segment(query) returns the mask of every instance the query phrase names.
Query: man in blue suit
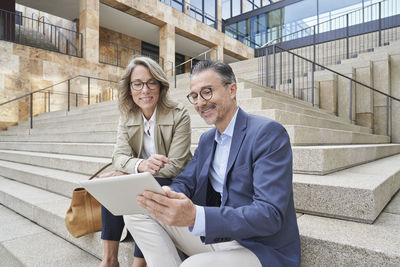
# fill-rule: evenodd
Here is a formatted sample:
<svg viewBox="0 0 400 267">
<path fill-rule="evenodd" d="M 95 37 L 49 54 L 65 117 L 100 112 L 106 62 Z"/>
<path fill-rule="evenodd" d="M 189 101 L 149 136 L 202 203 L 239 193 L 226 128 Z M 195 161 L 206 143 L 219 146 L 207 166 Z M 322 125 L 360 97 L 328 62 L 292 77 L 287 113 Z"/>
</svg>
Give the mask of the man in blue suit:
<svg viewBox="0 0 400 267">
<path fill-rule="evenodd" d="M 139 204 L 148 210 L 151 215 L 139 215 L 123 216 L 128 228 L 141 249 L 149 266 L 238 266 L 300 266 L 300 241 L 293 199 L 292 184 L 292 155 L 289 137 L 283 126 L 273 120 L 245 113 L 236 103 L 236 94 L 237 88 L 235 75 L 229 65 L 212 61 L 201 61 L 193 69 L 188 98 L 202 118 L 209 124 L 216 126 L 202 135 L 192 160 L 181 174 L 176 177 L 170 187 L 164 187 L 166 196 L 147 191 L 137 199 Z M 176 249 L 177 247 L 189 257 L 182 263 Z"/>
</svg>

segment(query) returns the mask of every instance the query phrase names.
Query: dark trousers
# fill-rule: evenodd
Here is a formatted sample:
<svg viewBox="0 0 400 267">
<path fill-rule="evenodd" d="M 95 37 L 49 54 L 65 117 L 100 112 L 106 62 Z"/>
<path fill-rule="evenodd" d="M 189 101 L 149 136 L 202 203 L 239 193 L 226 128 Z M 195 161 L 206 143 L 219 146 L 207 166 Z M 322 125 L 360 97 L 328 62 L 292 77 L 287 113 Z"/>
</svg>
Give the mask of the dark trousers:
<svg viewBox="0 0 400 267">
<path fill-rule="evenodd" d="M 104 207 L 102 206 L 101 210 L 102 226 L 102 231 L 101 238 L 104 240 L 119 241 L 124 227 L 124 222 L 122 216 L 115 216 Z M 173 179 L 165 178 L 156 178 L 157 182 L 162 186 L 166 185 L 170 185 Z M 135 243 L 135 248 L 134 255 L 135 257 L 144 258 L 144 257 L 138 246 Z"/>
</svg>

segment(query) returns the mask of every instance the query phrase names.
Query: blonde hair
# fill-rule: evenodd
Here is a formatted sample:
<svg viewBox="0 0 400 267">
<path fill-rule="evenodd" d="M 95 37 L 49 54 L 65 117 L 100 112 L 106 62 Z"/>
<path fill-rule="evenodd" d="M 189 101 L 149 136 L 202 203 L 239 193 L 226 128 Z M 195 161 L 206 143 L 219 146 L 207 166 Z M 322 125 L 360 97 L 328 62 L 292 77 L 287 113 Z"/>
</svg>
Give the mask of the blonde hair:
<svg viewBox="0 0 400 267">
<path fill-rule="evenodd" d="M 132 98 L 130 88 L 130 80 L 132 72 L 136 66 L 141 65 L 145 67 L 149 70 L 151 74 L 160 84 L 160 93 L 157 105 L 165 109 L 170 109 L 175 108 L 177 104 L 171 100 L 169 98 L 167 94 L 169 89 L 169 83 L 165 73 L 161 68 L 159 64 L 152 59 L 148 57 L 140 56 L 136 56 L 131 60 L 126 68 L 125 72 L 122 76 L 119 82 L 119 90 L 118 94 L 119 102 L 118 104 L 121 114 L 128 118 L 130 112 L 136 112 L 140 110 L 140 107 L 136 105 Z"/>
</svg>

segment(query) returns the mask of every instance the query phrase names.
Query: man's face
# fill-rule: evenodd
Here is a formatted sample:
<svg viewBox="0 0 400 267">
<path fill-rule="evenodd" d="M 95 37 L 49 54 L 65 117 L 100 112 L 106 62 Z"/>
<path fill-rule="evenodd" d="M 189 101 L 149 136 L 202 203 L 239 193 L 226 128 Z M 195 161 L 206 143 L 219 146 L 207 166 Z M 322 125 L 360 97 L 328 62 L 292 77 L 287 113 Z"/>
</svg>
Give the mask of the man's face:
<svg viewBox="0 0 400 267">
<path fill-rule="evenodd" d="M 195 108 L 201 117 L 205 120 L 207 124 L 214 124 L 218 129 L 223 131 L 229 123 L 237 107 L 235 99 L 236 93 L 236 84 L 228 83 L 229 84 L 224 84 L 219 75 L 213 70 L 206 70 L 191 76 L 190 88 L 191 90 L 190 94 L 194 96 L 198 95 L 195 102 Z M 212 93 L 212 97 L 208 100 L 203 99 L 200 95 L 200 92 L 209 92 L 211 88 Z"/>
</svg>

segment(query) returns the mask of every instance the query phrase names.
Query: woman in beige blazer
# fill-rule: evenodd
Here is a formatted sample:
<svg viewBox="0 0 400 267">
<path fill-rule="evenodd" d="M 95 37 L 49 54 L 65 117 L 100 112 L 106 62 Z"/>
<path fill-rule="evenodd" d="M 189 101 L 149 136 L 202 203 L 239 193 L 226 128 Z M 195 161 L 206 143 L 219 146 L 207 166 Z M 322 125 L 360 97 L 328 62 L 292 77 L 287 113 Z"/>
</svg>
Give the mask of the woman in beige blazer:
<svg viewBox="0 0 400 267">
<path fill-rule="evenodd" d="M 116 171 L 101 176 L 107 177 L 131 173 L 150 172 L 161 185 L 169 185 L 174 177 L 180 173 L 191 159 L 190 146 L 191 141 L 190 136 L 191 131 L 189 113 L 183 105 L 172 102 L 167 95 L 169 84 L 165 74 L 157 63 L 148 57 L 137 57 L 132 59 L 120 81 L 119 100 L 120 117 L 116 144 L 113 155 L 113 165 Z M 102 206 L 102 233 L 104 256 L 100 266 L 118 266 L 118 252 L 119 242 L 124 225 L 122 216 L 115 216 Z M 146 263 L 139 249 L 136 245 L 133 266 L 145 266 Z"/>
</svg>

